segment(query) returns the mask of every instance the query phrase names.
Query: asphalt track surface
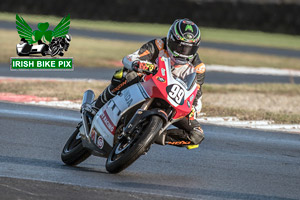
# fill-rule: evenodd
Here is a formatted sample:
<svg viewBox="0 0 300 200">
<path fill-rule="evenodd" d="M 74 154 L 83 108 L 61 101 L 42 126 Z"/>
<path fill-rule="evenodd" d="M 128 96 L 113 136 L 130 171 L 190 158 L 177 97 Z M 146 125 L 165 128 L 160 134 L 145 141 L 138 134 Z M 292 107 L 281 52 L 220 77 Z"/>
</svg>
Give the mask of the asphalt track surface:
<svg viewBox="0 0 300 200">
<path fill-rule="evenodd" d="M 300 58 L 300 50 L 295 50 L 279 48 L 263 47 L 247 45 L 241 45 L 235 44 L 223 43 L 209 42 L 204 40 L 200 43 L 202 47 L 211 48 L 222 50 L 249 53 L 254 53 L 271 55 L 298 58 Z M 149 36 L 134 34 L 129 34 L 112 32 L 104 31 L 97 31 L 81 29 L 72 28 L 71 25 L 69 33 L 73 36 L 81 36 L 102 39 L 120 40 L 127 41 L 132 41 L 144 43 L 153 39 L 154 38 L 159 38 L 159 36 L 155 37 L 153 36 Z M 0 21 L 0 28 L 5 29 L 9 29 L 16 30 L 16 25 L 14 22 Z M 37 24 L 29 24 L 35 31 Z M 52 28 L 54 27 L 49 27 Z"/>
<path fill-rule="evenodd" d="M 79 113 L 74 111 L 6 103 L 0 103 L 0 124 L 1 128 L 0 153 L 0 199 L 123 199 L 210 199 L 236 199 L 243 200 L 250 199 L 285 200 L 300 199 L 300 150 L 300 135 L 277 132 L 271 132 L 203 125 L 206 138 L 198 149 L 190 150 L 168 146 L 153 145 L 148 153 L 140 158 L 128 168 L 119 174 L 108 174 L 105 170 L 105 158 L 91 157 L 77 167 L 71 167 L 64 165 L 60 159 L 60 154 L 64 144 L 72 132 L 79 118 Z"/>
<path fill-rule="evenodd" d="M 74 71 L 10 71 L 8 64 L 0 64 L 0 76 L 13 77 L 24 77 L 47 78 L 54 78 L 75 79 L 73 78 L 82 79 L 90 79 L 111 80 L 112 77 L 116 69 L 108 68 L 97 68 L 79 67 L 75 66 Z M 300 84 L 300 77 L 279 76 L 263 75 L 244 74 L 240 74 L 220 72 L 206 72 L 205 83 L 210 83 L 227 84 L 231 83 L 235 84 L 244 83 L 288 83 L 292 82 L 295 83 Z"/>
</svg>

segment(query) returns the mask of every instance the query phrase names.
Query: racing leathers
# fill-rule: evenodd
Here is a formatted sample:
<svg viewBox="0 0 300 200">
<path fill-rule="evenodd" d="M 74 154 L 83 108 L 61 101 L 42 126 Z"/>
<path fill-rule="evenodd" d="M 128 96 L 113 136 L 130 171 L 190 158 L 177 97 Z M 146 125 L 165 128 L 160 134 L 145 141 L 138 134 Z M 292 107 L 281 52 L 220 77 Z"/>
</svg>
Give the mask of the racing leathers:
<svg viewBox="0 0 300 200">
<path fill-rule="evenodd" d="M 161 39 L 155 39 L 148 42 L 135 52 L 129 55 L 124 57 L 122 61 L 124 65 L 124 68 L 116 71 L 112 78 L 111 83 L 102 93 L 98 98 L 95 104 L 96 108 L 101 108 L 105 103 L 116 95 L 118 91 L 122 90 L 140 81 L 141 77 L 132 68 L 134 61 L 147 61 L 153 63 L 157 63 L 157 59 L 162 56 L 166 57 L 170 57 L 168 54 L 166 44 L 166 37 Z M 174 123 L 175 129 L 168 129 L 156 138 L 156 143 L 164 145 L 166 144 L 180 146 L 196 145 L 201 143 L 204 139 L 204 135 L 199 123 L 196 119 L 190 120 L 188 116 Z M 201 87 L 204 82 L 205 72 L 205 65 L 201 61 L 197 53 L 194 58 L 190 61 L 189 65 L 179 65 L 174 67 L 172 73 L 177 76 L 183 76 L 188 73 L 193 72 L 197 72 L 197 79 L 198 91 L 193 106 L 196 111 L 195 115 L 201 111 L 202 104 L 201 102 L 202 92 Z M 172 66 L 175 62 L 171 60 Z"/>
</svg>

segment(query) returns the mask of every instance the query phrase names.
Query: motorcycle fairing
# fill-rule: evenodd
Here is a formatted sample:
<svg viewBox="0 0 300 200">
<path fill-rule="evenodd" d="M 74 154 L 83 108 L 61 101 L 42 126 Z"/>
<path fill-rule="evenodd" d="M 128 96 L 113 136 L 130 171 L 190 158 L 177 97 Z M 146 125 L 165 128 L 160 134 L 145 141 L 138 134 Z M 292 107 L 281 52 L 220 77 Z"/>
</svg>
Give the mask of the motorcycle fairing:
<svg viewBox="0 0 300 200">
<path fill-rule="evenodd" d="M 168 58 L 162 57 L 158 59 L 158 65 L 159 67 L 158 72 L 154 75 L 149 75 L 146 79 L 147 81 L 141 83 L 151 98 L 159 98 L 168 97 L 165 98 L 170 105 L 176 109 L 176 115 L 172 118 L 176 119 L 181 118 L 187 115 L 191 110 L 191 106 L 194 100 L 197 93 L 197 86 L 195 83 L 188 91 L 183 84 L 174 78 L 172 74 L 171 67 L 170 59 Z M 181 95 L 179 96 L 176 95 L 172 96 L 173 92 L 172 93 L 172 88 L 174 88 L 181 91 Z"/>
<path fill-rule="evenodd" d="M 139 82 L 121 91 L 121 93 L 113 98 L 102 107 L 97 113 L 94 118 L 89 136 L 91 136 L 91 132 L 94 128 L 99 138 L 100 134 L 106 142 L 113 148 L 114 137 L 115 131 L 119 121 L 121 117 L 127 110 L 140 103 L 146 100 L 149 96 Z"/>
<path fill-rule="evenodd" d="M 137 83 L 123 90 L 117 95 L 106 103 L 97 113 L 94 118 L 88 136 L 90 140 L 94 145 L 99 147 L 98 140 L 99 137 L 104 139 L 103 147 L 101 144 L 102 151 L 112 149 L 114 142 L 114 135 L 119 122 L 123 114 L 134 106 L 143 102 L 150 97 L 163 99 L 175 108 L 176 113 L 173 119 L 177 120 L 187 115 L 191 111 L 191 107 L 197 92 L 197 86 L 195 84 L 188 90 L 184 84 L 174 78 L 171 71 L 170 59 L 166 58 L 159 58 L 159 67 L 158 72 L 154 75 L 149 75 L 145 78 L 145 82 Z M 172 88 L 168 89 L 169 85 L 176 85 L 177 89 L 180 88 L 184 94 L 178 99 L 172 96 Z M 101 152 L 100 148 L 98 148 L 97 152 Z M 95 130 L 95 134 L 91 132 Z"/>
</svg>

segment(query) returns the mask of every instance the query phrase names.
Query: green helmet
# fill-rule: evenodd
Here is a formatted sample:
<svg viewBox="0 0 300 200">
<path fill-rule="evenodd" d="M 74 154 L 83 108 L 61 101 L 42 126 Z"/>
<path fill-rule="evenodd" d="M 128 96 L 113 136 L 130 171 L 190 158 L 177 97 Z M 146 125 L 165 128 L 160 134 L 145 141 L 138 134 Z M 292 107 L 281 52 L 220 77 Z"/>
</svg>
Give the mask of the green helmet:
<svg viewBox="0 0 300 200">
<path fill-rule="evenodd" d="M 189 61 L 194 58 L 200 45 L 201 38 L 201 34 L 199 29 L 197 25 L 195 23 L 188 19 L 176 19 L 170 28 L 167 37 L 167 49 L 170 56 L 173 59 L 178 63 L 185 63 Z"/>
</svg>

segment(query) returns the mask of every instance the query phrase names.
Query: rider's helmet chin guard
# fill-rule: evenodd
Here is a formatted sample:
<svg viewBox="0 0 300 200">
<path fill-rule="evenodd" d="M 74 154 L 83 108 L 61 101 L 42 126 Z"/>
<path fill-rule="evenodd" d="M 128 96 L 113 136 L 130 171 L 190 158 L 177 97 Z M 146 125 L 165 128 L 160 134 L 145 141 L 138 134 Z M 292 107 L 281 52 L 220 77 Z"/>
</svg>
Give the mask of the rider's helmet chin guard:
<svg viewBox="0 0 300 200">
<path fill-rule="evenodd" d="M 199 29 L 197 25 L 195 23 L 188 19 L 176 19 L 170 28 L 167 37 L 167 50 L 170 57 L 172 61 L 178 64 L 185 64 L 190 61 L 194 58 L 200 45 L 201 38 L 201 34 Z"/>
</svg>

